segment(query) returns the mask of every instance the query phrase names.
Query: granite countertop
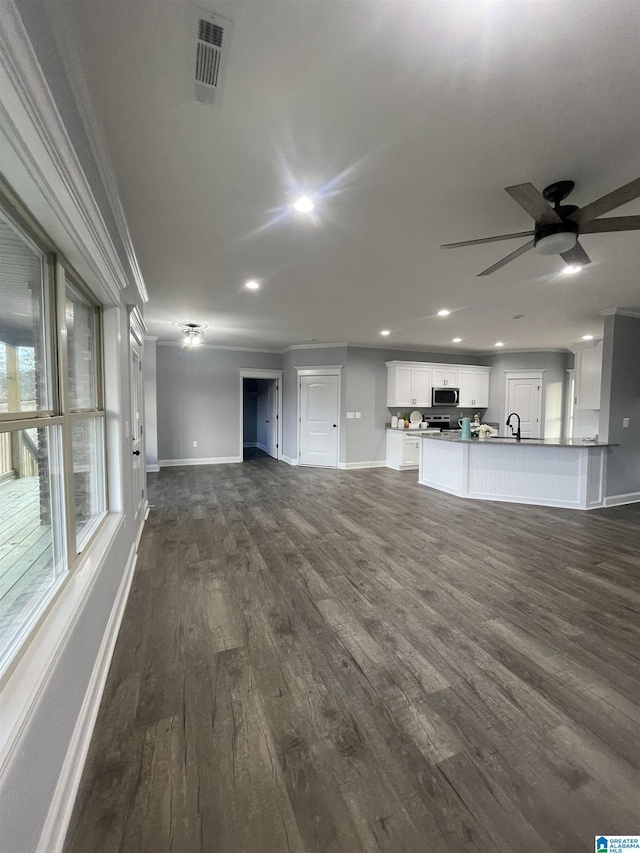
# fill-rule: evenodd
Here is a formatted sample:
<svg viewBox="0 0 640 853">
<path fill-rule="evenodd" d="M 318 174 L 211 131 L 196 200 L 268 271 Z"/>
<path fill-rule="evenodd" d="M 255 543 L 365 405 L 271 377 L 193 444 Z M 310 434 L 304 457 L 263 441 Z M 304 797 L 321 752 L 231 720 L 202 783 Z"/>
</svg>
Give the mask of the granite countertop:
<svg viewBox="0 0 640 853">
<path fill-rule="evenodd" d="M 485 440 L 475 438 L 469 439 L 462 439 L 460 434 L 434 433 L 417 432 L 425 438 L 452 443 L 471 443 L 481 445 L 494 445 L 499 444 L 503 445 L 528 446 L 563 447 L 585 448 L 592 447 L 608 447 L 617 445 L 610 443 L 591 441 L 584 441 L 580 439 L 523 439 L 519 443 L 513 438 L 502 436 L 491 437 Z"/>
</svg>

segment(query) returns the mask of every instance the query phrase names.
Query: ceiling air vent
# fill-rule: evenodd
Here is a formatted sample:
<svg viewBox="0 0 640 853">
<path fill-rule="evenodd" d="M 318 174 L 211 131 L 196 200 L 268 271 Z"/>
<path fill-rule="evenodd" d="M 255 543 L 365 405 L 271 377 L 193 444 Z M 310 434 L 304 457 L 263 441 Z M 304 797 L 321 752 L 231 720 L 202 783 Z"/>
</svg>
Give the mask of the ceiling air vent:
<svg viewBox="0 0 640 853">
<path fill-rule="evenodd" d="M 197 21 L 197 38 L 195 62 L 195 96 L 197 100 L 210 105 L 220 106 L 229 52 L 229 47 L 232 28 L 232 22 L 218 15 L 199 10 Z"/>
</svg>

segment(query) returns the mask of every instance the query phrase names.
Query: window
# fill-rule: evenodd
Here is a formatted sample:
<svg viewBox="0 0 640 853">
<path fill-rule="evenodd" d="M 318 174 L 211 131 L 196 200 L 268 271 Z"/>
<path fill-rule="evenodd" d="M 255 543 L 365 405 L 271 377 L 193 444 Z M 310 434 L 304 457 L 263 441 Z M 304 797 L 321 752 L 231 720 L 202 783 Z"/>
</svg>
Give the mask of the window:
<svg viewBox="0 0 640 853">
<path fill-rule="evenodd" d="M 106 514 L 105 437 L 101 373 L 101 318 L 99 309 L 81 283 L 77 282 L 45 243 L 36 240 L 20 218 L 0 209 L 0 671 L 14 654 L 82 552 Z"/>
</svg>

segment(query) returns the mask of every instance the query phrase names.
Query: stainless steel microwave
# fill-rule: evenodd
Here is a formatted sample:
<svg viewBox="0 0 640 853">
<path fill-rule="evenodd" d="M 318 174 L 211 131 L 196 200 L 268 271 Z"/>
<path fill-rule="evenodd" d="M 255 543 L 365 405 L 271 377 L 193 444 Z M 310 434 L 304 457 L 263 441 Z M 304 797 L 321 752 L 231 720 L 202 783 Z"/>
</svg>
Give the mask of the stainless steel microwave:
<svg viewBox="0 0 640 853">
<path fill-rule="evenodd" d="M 459 388 L 447 387 L 432 387 L 432 406 L 440 406 L 457 407 L 459 403 Z"/>
</svg>

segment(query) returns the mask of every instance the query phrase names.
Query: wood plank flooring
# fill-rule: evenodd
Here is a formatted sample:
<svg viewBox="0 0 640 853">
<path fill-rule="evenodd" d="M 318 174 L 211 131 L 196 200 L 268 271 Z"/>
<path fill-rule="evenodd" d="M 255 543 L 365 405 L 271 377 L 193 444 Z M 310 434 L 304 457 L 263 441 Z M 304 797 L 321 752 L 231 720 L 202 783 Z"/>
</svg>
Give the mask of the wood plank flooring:
<svg viewBox="0 0 640 853">
<path fill-rule="evenodd" d="M 640 505 L 585 512 L 465 501 L 417 486 L 415 473 L 388 470 L 340 471 L 294 468 L 267 458 L 236 465 L 166 469 L 151 477 L 151 512 L 140 544 L 139 559 L 65 849 L 69 853 L 370 853 L 534 853 L 593 851 L 594 835 L 640 832 Z"/>
</svg>

